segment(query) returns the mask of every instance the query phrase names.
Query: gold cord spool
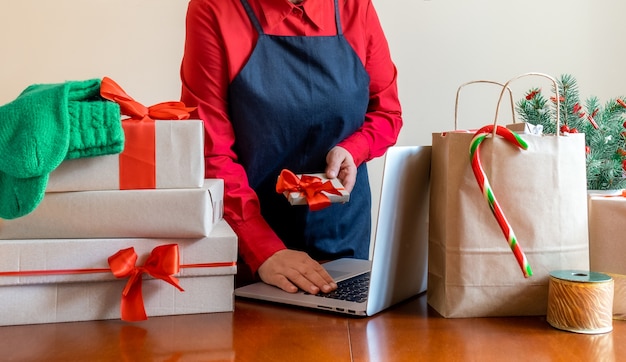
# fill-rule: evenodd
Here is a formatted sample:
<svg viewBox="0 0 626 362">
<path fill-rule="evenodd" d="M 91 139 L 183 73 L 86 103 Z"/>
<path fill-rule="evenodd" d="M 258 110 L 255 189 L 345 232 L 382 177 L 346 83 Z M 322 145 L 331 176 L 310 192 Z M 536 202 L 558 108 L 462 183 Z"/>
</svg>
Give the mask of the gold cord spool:
<svg viewBox="0 0 626 362">
<path fill-rule="evenodd" d="M 613 310 L 614 282 L 612 278 L 606 274 L 587 271 L 565 270 L 551 272 L 549 283 L 547 320 L 550 325 L 558 329 L 579 333 L 590 334 L 597 334 L 610 332 L 613 328 L 612 324 Z"/>
</svg>

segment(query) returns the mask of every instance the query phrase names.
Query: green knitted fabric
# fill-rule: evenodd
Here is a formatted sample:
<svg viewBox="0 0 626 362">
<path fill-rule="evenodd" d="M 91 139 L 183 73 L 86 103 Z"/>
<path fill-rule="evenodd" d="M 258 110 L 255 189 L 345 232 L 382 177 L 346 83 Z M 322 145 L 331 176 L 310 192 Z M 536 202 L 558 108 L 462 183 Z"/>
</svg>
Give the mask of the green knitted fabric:
<svg viewBox="0 0 626 362">
<path fill-rule="evenodd" d="M 119 153 L 123 150 L 124 136 L 121 125 L 119 104 L 102 99 L 99 94 L 101 81 L 97 79 L 83 81 L 70 81 L 58 84 L 39 84 L 29 86 L 12 102 L 0 107 L 0 218 L 11 219 L 23 216 L 33 211 L 43 198 L 49 175 L 65 159 L 95 156 Z"/>
</svg>

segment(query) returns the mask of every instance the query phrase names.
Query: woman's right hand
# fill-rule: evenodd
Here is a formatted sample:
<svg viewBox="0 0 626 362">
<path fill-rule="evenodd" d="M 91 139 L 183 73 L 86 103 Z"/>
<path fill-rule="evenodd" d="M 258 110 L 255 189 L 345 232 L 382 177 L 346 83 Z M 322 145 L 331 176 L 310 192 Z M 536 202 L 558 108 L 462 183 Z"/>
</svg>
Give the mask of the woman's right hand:
<svg viewBox="0 0 626 362">
<path fill-rule="evenodd" d="M 300 289 L 308 292 L 312 294 L 316 294 L 320 292 L 327 293 L 335 290 L 337 286 L 333 279 L 319 263 L 310 257 L 306 252 L 285 249 L 277 252 L 265 261 L 258 269 L 258 273 L 261 280 L 268 284 L 273 285 L 291 293 L 295 293 Z"/>
</svg>

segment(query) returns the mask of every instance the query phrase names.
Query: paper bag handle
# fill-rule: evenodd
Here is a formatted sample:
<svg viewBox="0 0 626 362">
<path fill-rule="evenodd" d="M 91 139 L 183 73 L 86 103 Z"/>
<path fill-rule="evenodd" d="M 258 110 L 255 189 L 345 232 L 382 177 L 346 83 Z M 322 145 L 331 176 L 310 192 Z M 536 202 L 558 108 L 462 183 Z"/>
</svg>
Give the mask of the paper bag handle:
<svg viewBox="0 0 626 362">
<path fill-rule="evenodd" d="M 556 135 L 559 136 L 560 124 L 560 97 L 558 85 L 556 79 L 549 75 L 542 73 L 532 72 L 521 74 L 507 81 L 504 85 L 497 103 L 494 122 L 494 126 L 493 137 L 495 137 L 497 125 L 499 109 L 504 93 L 505 89 L 508 89 L 509 84 L 518 79 L 527 76 L 539 76 L 544 77 L 550 80 L 553 84 L 555 92 L 556 104 Z"/>
<path fill-rule="evenodd" d="M 491 84 L 498 85 L 503 88 L 503 93 L 505 88 L 510 92 L 509 93 L 513 123 L 515 123 L 515 119 L 514 102 L 512 92 L 510 88 L 506 87 L 501 83 L 495 81 L 487 80 L 475 80 L 471 81 L 461 84 L 458 88 L 456 94 L 455 104 L 454 125 L 454 130 L 458 130 L 458 110 L 460 94 L 461 89 L 466 86 L 473 84 L 480 83 L 486 83 Z M 502 97 L 502 93 L 500 97 Z M 498 105 L 499 107 L 499 102 Z"/>
</svg>

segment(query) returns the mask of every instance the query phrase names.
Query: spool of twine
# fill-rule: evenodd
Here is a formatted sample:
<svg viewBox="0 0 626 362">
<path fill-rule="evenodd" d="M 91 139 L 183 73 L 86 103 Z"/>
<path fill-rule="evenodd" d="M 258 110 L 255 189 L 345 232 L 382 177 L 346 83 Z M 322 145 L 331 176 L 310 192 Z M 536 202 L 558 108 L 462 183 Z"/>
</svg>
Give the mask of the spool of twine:
<svg viewBox="0 0 626 362">
<path fill-rule="evenodd" d="M 588 334 L 597 334 L 610 332 L 613 328 L 612 324 L 614 287 L 614 280 L 606 274 L 588 271 L 568 270 L 550 272 L 547 318 L 548 323 L 555 328 L 572 332 Z"/>
</svg>

